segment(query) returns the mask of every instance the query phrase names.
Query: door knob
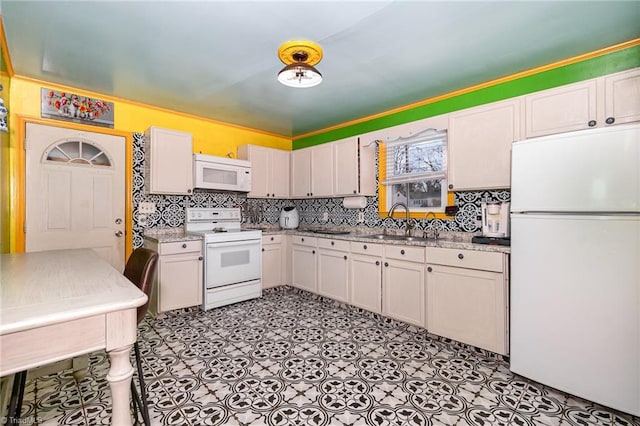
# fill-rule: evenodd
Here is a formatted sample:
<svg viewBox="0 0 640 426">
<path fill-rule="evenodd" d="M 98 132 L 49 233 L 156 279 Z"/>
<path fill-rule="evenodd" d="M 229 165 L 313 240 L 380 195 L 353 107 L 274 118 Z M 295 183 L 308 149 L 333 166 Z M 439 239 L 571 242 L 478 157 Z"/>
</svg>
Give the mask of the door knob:
<svg viewBox="0 0 640 426">
<path fill-rule="evenodd" d="M 122 224 L 122 219 L 120 218 L 116 218 L 115 223 L 116 224 Z"/>
<path fill-rule="evenodd" d="M 122 237 L 123 235 L 123 231 L 119 230 L 120 231 L 116 231 L 115 234 L 116 237 Z"/>
</svg>

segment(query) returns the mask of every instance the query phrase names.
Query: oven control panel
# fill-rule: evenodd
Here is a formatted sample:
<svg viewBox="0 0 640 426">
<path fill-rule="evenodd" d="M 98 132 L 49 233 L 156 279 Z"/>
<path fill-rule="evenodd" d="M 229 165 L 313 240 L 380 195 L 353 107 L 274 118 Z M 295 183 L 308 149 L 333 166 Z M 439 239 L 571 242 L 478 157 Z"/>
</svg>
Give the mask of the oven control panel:
<svg viewBox="0 0 640 426">
<path fill-rule="evenodd" d="M 187 222 L 214 221 L 235 221 L 239 222 L 241 219 L 241 212 L 240 208 L 186 208 L 186 218 Z"/>
</svg>

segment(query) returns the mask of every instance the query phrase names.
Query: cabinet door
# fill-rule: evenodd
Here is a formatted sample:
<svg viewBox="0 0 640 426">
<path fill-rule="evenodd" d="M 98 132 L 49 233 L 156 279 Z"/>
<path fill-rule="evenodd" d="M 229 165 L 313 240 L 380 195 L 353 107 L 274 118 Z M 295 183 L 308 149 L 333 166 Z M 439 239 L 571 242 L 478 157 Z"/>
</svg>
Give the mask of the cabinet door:
<svg viewBox="0 0 640 426">
<path fill-rule="evenodd" d="M 318 197 L 329 197 L 333 195 L 333 146 L 329 143 L 328 143 L 311 148 L 311 196 Z"/>
<path fill-rule="evenodd" d="M 462 111 L 450 115 L 450 121 L 448 173 L 449 190 L 468 190 L 502 188 L 510 187 L 510 157 L 511 143 L 519 139 L 519 112 L 520 108 L 519 99 L 512 99 Z"/>
<path fill-rule="evenodd" d="M 384 260 L 383 277 L 383 298 L 382 307 L 384 315 L 412 324 L 422 327 L 426 327 L 425 304 L 425 295 L 424 264 L 388 259 Z"/>
<path fill-rule="evenodd" d="M 525 121 L 526 125 L 525 136 L 528 138 L 577 130 L 585 129 L 598 125 L 596 92 L 596 80 L 589 80 L 580 83 L 563 86 L 548 90 L 541 91 L 524 97 L 525 105 Z"/>
<path fill-rule="evenodd" d="M 311 195 L 311 175 L 310 171 L 311 167 L 311 148 L 305 148 L 307 149 L 296 150 L 291 153 L 291 196 L 295 198 L 304 198 Z"/>
<path fill-rule="evenodd" d="M 355 254 L 351 254 L 350 261 L 349 298 L 348 302 L 353 305 L 376 313 L 381 313 L 382 293 L 382 262 L 380 257 Z"/>
<path fill-rule="evenodd" d="M 350 138 L 338 141 L 332 143 L 334 150 L 334 195 L 341 196 L 355 195 L 359 194 L 359 172 L 358 149 L 358 142 L 357 138 Z"/>
<path fill-rule="evenodd" d="M 157 283 L 159 287 L 158 291 L 159 311 L 162 312 L 170 310 L 194 306 L 202 304 L 203 287 L 202 276 L 202 262 L 200 253 L 191 253 L 180 255 L 167 255 L 159 257 L 159 265 Z"/>
<path fill-rule="evenodd" d="M 278 286 L 283 284 L 283 260 L 281 244 L 265 244 L 263 241 L 262 250 L 262 285 L 263 289 Z"/>
<path fill-rule="evenodd" d="M 430 265 L 427 270 L 427 311 L 429 332 L 501 354 L 507 355 L 507 297 L 504 275 L 500 273 L 435 265 Z"/>
<path fill-rule="evenodd" d="M 292 245 L 292 282 L 293 286 L 315 293 L 317 292 L 316 285 L 316 249 L 312 247 L 296 245 Z"/>
<path fill-rule="evenodd" d="M 145 134 L 147 142 L 146 146 L 147 172 L 147 188 L 149 193 L 168 194 L 191 194 L 193 189 L 193 158 L 192 135 L 184 132 L 154 127 L 150 127 Z"/>
<path fill-rule="evenodd" d="M 281 198 L 285 198 L 289 197 L 290 191 L 290 151 L 276 150 L 271 150 L 271 175 L 270 179 L 271 185 L 270 193 L 272 197 Z"/>
<path fill-rule="evenodd" d="M 640 121 L 640 67 L 632 70 L 610 75 L 604 78 L 605 92 L 605 124 L 619 124 L 631 122 Z"/>
<path fill-rule="evenodd" d="M 339 301 L 348 302 L 348 293 L 347 286 L 349 274 L 348 253 L 343 251 L 318 249 L 317 262 L 318 273 L 317 277 L 318 283 L 318 293 L 322 295 Z"/>
<path fill-rule="evenodd" d="M 251 192 L 247 195 L 250 197 L 264 197 L 268 196 L 270 190 L 271 170 L 271 160 L 270 149 L 254 146 L 249 146 L 249 150 L 247 158 L 245 158 L 251 162 Z"/>
</svg>

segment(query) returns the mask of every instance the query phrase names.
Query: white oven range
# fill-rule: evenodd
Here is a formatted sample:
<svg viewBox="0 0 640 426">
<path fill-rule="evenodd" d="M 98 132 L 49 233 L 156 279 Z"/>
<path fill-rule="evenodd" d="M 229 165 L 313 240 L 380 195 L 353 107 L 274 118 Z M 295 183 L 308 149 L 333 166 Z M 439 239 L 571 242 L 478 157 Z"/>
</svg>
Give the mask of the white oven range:
<svg viewBox="0 0 640 426">
<path fill-rule="evenodd" d="M 261 270 L 261 230 L 241 230 L 241 213 L 240 208 L 186 208 L 186 232 L 192 234 L 200 234 L 203 239 L 204 264 L 203 269 L 203 302 L 202 309 L 206 310 L 262 296 Z"/>
</svg>

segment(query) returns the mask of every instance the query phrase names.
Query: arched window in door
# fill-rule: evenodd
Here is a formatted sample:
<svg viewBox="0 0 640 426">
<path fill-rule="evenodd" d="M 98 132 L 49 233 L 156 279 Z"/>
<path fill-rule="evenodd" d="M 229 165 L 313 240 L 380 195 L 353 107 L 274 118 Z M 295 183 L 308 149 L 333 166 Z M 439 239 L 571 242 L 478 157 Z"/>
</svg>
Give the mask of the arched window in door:
<svg viewBox="0 0 640 426">
<path fill-rule="evenodd" d="M 57 142 L 45 151 L 45 162 L 65 163 L 99 167 L 111 167 L 112 163 L 108 155 L 100 147 L 93 143 L 82 140 L 66 140 L 61 142 Z"/>
</svg>

